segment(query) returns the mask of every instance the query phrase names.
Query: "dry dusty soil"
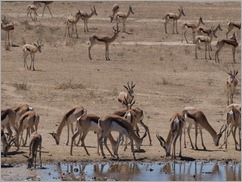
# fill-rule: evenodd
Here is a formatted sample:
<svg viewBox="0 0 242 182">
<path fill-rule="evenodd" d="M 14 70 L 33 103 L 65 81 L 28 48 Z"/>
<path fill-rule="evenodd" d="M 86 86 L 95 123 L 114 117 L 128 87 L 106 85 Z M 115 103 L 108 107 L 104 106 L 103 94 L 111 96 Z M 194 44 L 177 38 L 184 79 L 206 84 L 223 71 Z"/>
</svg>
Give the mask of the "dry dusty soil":
<svg viewBox="0 0 242 182">
<path fill-rule="evenodd" d="M 221 64 L 215 63 L 214 57 L 216 40 L 225 38 L 228 21 L 240 22 L 241 6 L 240 2 L 149 2 L 118 2 L 121 11 L 127 12 L 129 5 L 131 5 L 135 14 L 131 14 L 127 21 L 127 33 L 120 32 L 117 39 L 110 46 L 110 61 L 106 61 L 104 55 L 105 49 L 104 45 L 95 45 L 92 49 L 92 61 L 88 57 L 88 37 L 93 34 L 113 36 L 112 29 L 116 22 L 110 24 L 109 17 L 112 7 L 116 2 L 64 2 L 54 2 L 50 7 L 54 16 L 52 19 L 47 8 L 44 17 L 41 16 L 43 5 L 38 11 L 38 21 L 34 22 L 28 17 L 26 22 L 26 8 L 29 2 L 1 2 L 1 12 L 14 22 L 15 28 L 11 35 L 14 46 L 7 50 L 4 44 L 5 32 L 1 31 L 1 104 L 2 108 L 21 103 L 28 103 L 40 116 L 39 131 L 43 139 L 43 151 L 42 158 L 43 162 L 60 161 L 103 161 L 102 157 L 97 155 L 96 150 L 97 143 L 95 134 L 90 131 L 85 140 L 90 156 L 86 155 L 84 149 L 79 146 L 74 147 L 73 156 L 70 155 L 70 144 L 66 146 L 67 131 L 65 126 L 62 133 L 60 145 L 56 145 L 54 140 L 48 133 L 56 130 L 64 114 L 72 108 L 79 105 L 84 106 L 88 111 L 101 117 L 120 109 L 120 105 L 117 100 L 117 96 L 120 91 L 125 91 L 123 85 L 130 81 L 135 82 L 135 105 L 144 110 L 144 121 L 151 131 L 152 145 L 151 147 L 147 136 L 144 140 L 142 148 L 147 152 L 135 154 L 138 160 L 147 161 L 159 161 L 166 160 L 165 153 L 156 138 L 156 134 L 166 137 L 169 130 L 169 119 L 176 113 L 182 111 L 184 107 L 193 106 L 202 110 L 215 131 L 219 131 L 220 127 L 227 122 L 225 109 L 227 104 L 226 89 L 227 69 L 233 69 L 238 70 L 239 85 L 234 96 L 234 102 L 240 103 L 241 71 L 241 49 L 240 44 L 236 51 L 236 63 L 233 63 L 231 48 L 224 48 L 220 54 Z M 206 26 L 216 26 L 220 23 L 223 31 L 217 31 L 217 38 L 212 41 L 213 52 L 211 52 L 212 60 L 204 58 L 204 46 L 198 52 L 198 60 L 194 56 L 195 47 L 192 43 L 192 35 L 190 30 L 187 34 L 190 44 L 181 41 L 182 23 L 191 22 L 197 23 L 200 16 L 202 17 Z M 182 147 L 182 159 L 233 160 L 240 162 L 240 151 L 235 151 L 232 135 L 229 139 L 228 150 L 222 149 L 214 145 L 213 139 L 204 128 L 203 136 L 207 150 L 193 150 L 187 138 L 187 148 Z M 90 12 L 90 8 L 95 5 L 98 15 L 89 19 L 89 33 L 84 33 L 82 19 L 77 24 L 79 38 L 64 37 L 66 28 L 65 22 L 67 18 L 78 10 Z M 23 37 L 28 44 L 42 39 L 45 43 L 41 53 L 37 52 L 35 58 L 35 65 L 36 71 L 31 71 L 24 68 L 22 52 Z M 178 22 L 178 28 L 179 34 L 172 34 L 172 21 L 168 25 L 168 34 L 165 34 L 163 16 L 168 12 L 178 12 L 178 6 L 183 6 L 185 14 Z M 26 158 L 21 154 L 28 154 L 28 147 L 20 147 L 19 151 L 13 146 L 10 150 L 10 155 L 1 158 L 1 162 L 12 164 L 26 162 Z M 122 145 L 119 151 L 120 160 L 133 160 L 130 148 L 124 152 Z M 198 148 L 202 149 L 200 138 L 198 138 Z M 110 160 L 111 156 L 105 151 L 107 155 L 106 161 Z M 194 129 L 192 129 L 192 138 L 194 142 Z M 30 57 L 28 57 L 28 64 L 30 64 Z M 222 136 L 220 143 L 224 142 Z M 145 131 L 141 128 L 141 132 Z"/>
</svg>

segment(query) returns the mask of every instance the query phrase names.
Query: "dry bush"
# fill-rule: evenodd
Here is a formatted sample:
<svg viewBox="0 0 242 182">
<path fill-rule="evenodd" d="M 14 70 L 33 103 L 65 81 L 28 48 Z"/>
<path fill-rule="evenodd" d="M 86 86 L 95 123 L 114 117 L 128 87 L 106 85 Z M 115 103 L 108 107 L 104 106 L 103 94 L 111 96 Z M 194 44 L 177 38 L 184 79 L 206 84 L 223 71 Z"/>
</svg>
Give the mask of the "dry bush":
<svg viewBox="0 0 242 182">
<path fill-rule="evenodd" d="M 13 85 L 16 89 L 18 91 L 23 90 L 27 91 L 25 90 L 28 90 L 27 84 L 23 83 L 14 83 Z"/>
<path fill-rule="evenodd" d="M 72 83 L 72 82 L 70 79 L 68 82 L 62 83 L 57 83 L 56 89 L 60 89 L 62 90 L 71 89 L 69 88 L 74 89 L 85 89 L 85 87 L 80 83 Z"/>
</svg>

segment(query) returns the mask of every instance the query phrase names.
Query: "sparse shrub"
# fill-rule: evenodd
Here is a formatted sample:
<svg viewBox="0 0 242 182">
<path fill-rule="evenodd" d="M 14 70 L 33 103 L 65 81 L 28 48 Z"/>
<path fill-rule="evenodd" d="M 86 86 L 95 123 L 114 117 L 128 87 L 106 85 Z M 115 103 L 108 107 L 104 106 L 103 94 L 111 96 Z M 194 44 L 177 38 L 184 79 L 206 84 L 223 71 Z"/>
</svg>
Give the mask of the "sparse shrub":
<svg viewBox="0 0 242 182">
<path fill-rule="evenodd" d="M 57 83 L 56 89 L 66 90 L 67 89 L 71 89 L 69 88 L 74 89 L 85 89 L 85 87 L 80 83 L 72 83 L 72 82 L 70 79 L 68 82 L 64 83 Z"/>
<path fill-rule="evenodd" d="M 24 90 L 28 90 L 28 88 L 26 84 L 24 83 L 14 83 L 13 85 L 16 89 L 17 91 Z"/>
</svg>

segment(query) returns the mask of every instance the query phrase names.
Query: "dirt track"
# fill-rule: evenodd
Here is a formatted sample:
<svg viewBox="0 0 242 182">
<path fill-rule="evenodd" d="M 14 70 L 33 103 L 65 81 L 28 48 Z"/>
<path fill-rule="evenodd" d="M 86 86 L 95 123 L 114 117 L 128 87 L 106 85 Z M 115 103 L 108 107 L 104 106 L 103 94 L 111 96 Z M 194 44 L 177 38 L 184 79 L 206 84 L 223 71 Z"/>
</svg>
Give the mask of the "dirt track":
<svg viewBox="0 0 242 182">
<path fill-rule="evenodd" d="M 236 64 L 232 63 L 232 54 L 230 48 L 226 48 L 220 53 L 221 65 L 212 60 L 204 60 L 204 48 L 198 54 L 199 59 L 195 60 L 193 44 L 180 43 L 181 39 L 181 25 L 186 21 L 197 22 L 199 17 L 202 16 L 206 26 L 215 26 L 220 22 L 223 31 L 217 33 L 218 39 L 224 38 L 227 28 L 227 22 L 232 21 L 240 22 L 241 3 L 224 2 L 219 3 L 143 2 L 130 2 L 134 12 L 127 21 L 127 30 L 130 34 L 120 33 L 118 38 L 110 47 L 110 55 L 111 61 L 104 61 L 104 46 L 97 45 L 93 47 L 92 52 L 93 60 L 89 60 L 87 50 L 88 35 L 97 34 L 105 34 L 112 35 L 112 27 L 116 24 L 110 24 L 108 17 L 111 13 L 111 7 L 117 2 L 54 2 L 51 7 L 54 18 L 51 18 L 47 9 L 44 17 L 39 16 L 36 23 L 32 22 L 29 17 L 26 22 L 26 10 L 27 2 L 2 2 L 1 11 L 15 22 L 15 29 L 13 33 L 13 43 L 20 47 L 11 47 L 9 52 L 4 49 L 4 35 L 2 31 L 2 44 L 1 49 L 2 71 L 1 77 L 2 107 L 7 107 L 19 103 L 28 103 L 40 116 L 39 132 L 43 135 L 43 161 L 100 161 L 103 157 L 96 155 L 96 136 L 91 132 L 87 135 L 86 142 L 91 156 L 87 156 L 82 147 L 74 147 L 73 156 L 69 154 L 70 147 L 65 145 L 67 133 L 65 127 L 62 133 L 60 145 L 56 145 L 53 139 L 48 133 L 56 130 L 64 114 L 74 106 L 81 105 L 85 107 L 89 113 L 104 116 L 120 108 L 117 99 L 118 91 L 124 91 L 123 85 L 132 80 L 136 85 L 135 90 L 136 105 L 144 110 L 144 121 L 149 127 L 152 135 L 153 145 L 149 147 L 148 138 L 144 139 L 142 148 L 147 152 L 137 154 L 138 159 L 157 161 L 165 159 L 165 154 L 154 135 L 158 133 L 166 138 L 169 130 L 169 120 L 174 113 L 179 112 L 186 106 L 193 106 L 203 110 L 213 128 L 217 131 L 225 122 L 226 93 L 225 88 L 227 68 L 239 70 L 238 78 L 241 77 L 240 64 L 241 56 L 240 45 L 236 51 Z M 208 151 L 192 150 L 188 142 L 188 148 L 182 150 L 182 155 L 187 158 L 198 159 L 232 159 L 240 162 L 240 152 L 235 150 L 232 135 L 229 140 L 228 150 L 224 150 L 214 146 L 212 138 L 207 131 L 203 130 L 204 141 Z M 98 15 L 90 19 L 89 25 L 90 33 L 83 33 L 83 21 L 78 22 L 79 39 L 64 37 L 65 31 L 65 21 L 68 16 L 75 13 L 78 9 L 89 12 L 92 5 L 96 5 Z M 24 70 L 22 52 L 22 36 L 28 42 L 34 42 L 38 39 L 44 40 L 45 44 L 41 53 L 37 53 L 35 63 L 36 71 Z M 179 34 L 171 34 L 171 22 L 168 28 L 168 34 L 165 34 L 162 17 L 169 11 L 176 12 L 181 4 L 186 14 L 178 23 Z M 21 154 L 28 152 L 28 147 L 21 147 L 19 152 L 15 153 L 15 147 L 11 147 L 10 156 L 1 158 L 2 163 L 18 163 L 27 160 Z M 130 150 L 124 152 L 121 145 L 120 154 L 120 159 L 133 159 Z M 234 99 L 235 103 L 240 103 L 241 84 L 239 83 Z M 119 2 L 122 11 L 127 11 L 128 3 Z M 187 36 L 191 43 L 191 31 Z M 42 7 L 37 11 L 41 15 Z M 211 57 L 214 59 L 214 50 Z M 200 139 L 198 145 L 201 149 Z M 220 143 L 224 141 L 222 136 Z M 166 44 L 161 42 L 171 42 Z"/>
</svg>

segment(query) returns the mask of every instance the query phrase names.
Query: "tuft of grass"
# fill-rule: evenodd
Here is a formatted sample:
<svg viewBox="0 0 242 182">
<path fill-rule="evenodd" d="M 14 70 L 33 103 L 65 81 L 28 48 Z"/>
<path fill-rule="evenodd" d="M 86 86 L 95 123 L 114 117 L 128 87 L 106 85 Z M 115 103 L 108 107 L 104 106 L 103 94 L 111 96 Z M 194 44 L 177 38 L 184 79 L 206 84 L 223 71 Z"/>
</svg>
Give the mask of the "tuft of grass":
<svg viewBox="0 0 242 182">
<path fill-rule="evenodd" d="M 56 89 L 64 90 L 69 89 L 85 89 L 85 87 L 80 83 L 72 83 L 72 82 L 70 79 L 68 82 L 62 83 L 57 83 Z"/>
<path fill-rule="evenodd" d="M 21 25 L 25 26 L 25 29 L 28 30 L 32 30 L 33 28 L 33 26 L 28 23 L 29 22 L 25 20 L 21 22 L 20 21 Z"/>
<path fill-rule="evenodd" d="M 28 90 L 28 88 L 26 84 L 24 83 L 14 83 L 13 85 L 16 89 L 17 91 L 24 90 L 24 91 Z"/>
</svg>

